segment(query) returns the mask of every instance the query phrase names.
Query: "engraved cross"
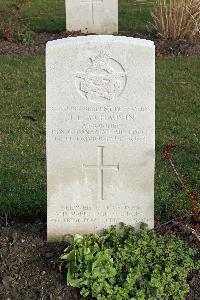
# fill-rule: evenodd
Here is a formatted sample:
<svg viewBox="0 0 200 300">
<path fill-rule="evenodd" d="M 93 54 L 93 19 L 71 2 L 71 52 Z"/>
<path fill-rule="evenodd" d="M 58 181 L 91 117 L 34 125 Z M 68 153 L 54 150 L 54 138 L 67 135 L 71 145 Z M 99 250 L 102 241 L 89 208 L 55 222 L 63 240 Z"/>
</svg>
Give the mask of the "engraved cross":
<svg viewBox="0 0 200 300">
<path fill-rule="evenodd" d="M 81 3 L 90 4 L 92 15 L 92 19 L 93 25 L 95 23 L 94 20 L 94 4 L 97 3 L 103 3 L 103 0 L 81 0 Z"/>
<path fill-rule="evenodd" d="M 98 196 L 99 200 L 104 200 L 104 178 L 103 180 L 104 174 L 104 170 L 112 170 L 119 171 L 119 163 L 116 165 L 104 165 L 104 146 L 97 146 L 98 152 L 98 164 L 96 165 L 87 165 L 83 164 L 83 168 L 86 169 L 93 169 L 98 171 Z"/>
</svg>

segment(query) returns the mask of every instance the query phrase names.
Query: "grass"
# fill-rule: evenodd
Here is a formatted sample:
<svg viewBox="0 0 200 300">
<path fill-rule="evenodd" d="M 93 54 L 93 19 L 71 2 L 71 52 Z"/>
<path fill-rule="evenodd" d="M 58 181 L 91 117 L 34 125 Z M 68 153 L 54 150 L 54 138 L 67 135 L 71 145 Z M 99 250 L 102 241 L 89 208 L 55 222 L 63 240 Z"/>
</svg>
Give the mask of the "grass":
<svg viewBox="0 0 200 300">
<path fill-rule="evenodd" d="M 0 208 L 7 212 L 28 213 L 33 212 L 37 214 L 41 208 L 44 212 L 46 206 L 45 153 L 45 78 L 44 60 L 43 57 L 37 56 L 33 57 L 29 56 L 23 56 L 1 55 L 0 60 L 1 79 L 0 86 L 0 150 L 1 154 L 0 167 L 1 176 L 0 177 Z M 35 118 L 35 122 L 30 119 L 29 116 Z"/>
<path fill-rule="evenodd" d="M 150 24 L 152 20 L 150 12 L 153 6 L 152 4 L 154 0 L 145 0 L 141 1 L 135 0 L 119 0 L 119 30 L 122 31 L 130 31 L 134 32 L 141 33 L 148 31 L 151 26 Z"/>
<path fill-rule="evenodd" d="M 45 72 L 43 56 L 34 56 L 0 55 L 0 62 L 1 77 L 0 86 L 0 149 L 1 153 L 0 164 L 0 210 L 9 213 L 14 213 L 22 215 L 46 213 L 45 129 Z M 190 202 L 187 196 L 183 192 L 177 181 L 172 174 L 168 162 L 163 159 L 162 153 L 165 144 L 176 143 L 177 147 L 174 153 L 174 160 L 181 174 L 187 177 L 188 188 L 196 192 L 200 189 L 198 185 L 199 179 L 199 171 L 198 167 L 200 151 L 198 144 L 198 105 L 199 99 L 198 94 L 200 86 L 199 74 L 200 62 L 197 57 L 174 58 L 167 58 L 157 59 L 157 63 L 156 140 L 156 177 L 155 188 L 156 210 L 164 219 L 177 214 L 186 212 L 190 207 Z M 21 21 L 28 29 L 40 32 L 46 31 L 53 32 L 59 32 L 65 30 L 65 11 L 64 0 L 30 0 L 29 4 L 23 11 Z M 153 0 L 119 0 L 119 31 L 145 32 L 151 19 L 150 12 Z M 0 0 L 0 7 L 11 3 L 15 0 Z"/>
<path fill-rule="evenodd" d="M 167 161 L 163 161 L 162 155 L 163 145 L 174 143 L 178 145 L 174 153 L 174 161 L 181 175 L 186 176 L 186 184 L 190 190 L 198 192 L 200 188 L 199 158 L 200 154 L 199 139 L 198 133 L 199 129 L 198 121 L 200 112 L 199 101 L 200 76 L 199 72 L 200 62 L 198 57 L 181 57 L 179 58 L 166 58 L 157 60 L 157 83 L 156 88 L 157 92 L 156 111 L 156 140 L 157 152 L 156 184 L 155 186 L 157 210 L 164 216 L 169 214 L 180 213 L 190 208 L 190 202 L 187 196 L 183 193 L 179 183 L 174 178 L 171 174 L 171 170 Z"/>
<path fill-rule="evenodd" d="M 65 0 L 29 0 L 29 4 L 27 6 L 23 11 L 22 18 L 21 22 L 30 30 L 41 32 L 59 32 L 65 30 Z M 126 31 L 143 32 L 147 30 L 148 23 L 151 19 L 150 12 L 151 4 L 153 0 L 146 0 L 142 1 L 134 0 L 119 0 L 119 31 Z M 0 0 L 0 7 L 12 3 L 17 0 Z"/>
<path fill-rule="evenodd" d="M 175 40 L 173 41 L 188 39 L 194 37 L 199 34 L 200 26 L 200 4 L 199 0 L 181 0 L 183 1 L 171 0 L 166 1 L 160 0 L 155 0 L 155 8 L 153 9 L 153 13 L 154 27 L 156 31 L 161 36 L 166 39 Z"/>
<path fill-rule="evenodd" d="M 0 151 L 1 155 L 0 164 L 0 210 L 8 213 L 27 214 L 46 214 L 46 180 L 45 157 L 45 79 L 44 56 L 34 56 L 0 55 L 0 61 L 1 78 L 0 85 Z M 188 184 L 191 190 L 199 191 L 198 167 L 200 151 L 198 137 L 198 111 L 200 80 L 200 62 L 198 57 L 170 58 L 157 59 L 157 69 L 156 126 L 156 179 L 155 188 L 156 212 L 162 214 L 162 218 L 166 218 L 178 213 L 182 213 L 190 207 L 188 198 L 184 194 L 172 174 L 168 164 L 163 158 L 162 152 L 165 144 L 176 143 L 178 148 L 174 151 L 174 159 L 181 174 L 189 177 Z"/>
</svg>

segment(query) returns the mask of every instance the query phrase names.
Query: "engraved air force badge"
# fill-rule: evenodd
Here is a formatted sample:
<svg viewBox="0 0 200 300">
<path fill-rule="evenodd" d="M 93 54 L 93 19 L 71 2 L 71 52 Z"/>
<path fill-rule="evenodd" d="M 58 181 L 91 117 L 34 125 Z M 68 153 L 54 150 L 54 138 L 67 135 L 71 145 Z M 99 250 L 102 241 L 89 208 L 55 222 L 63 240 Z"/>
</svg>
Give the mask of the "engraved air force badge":
<svg viewBox="0 0 200 300">
<path fill-rule="evenodd" d="M 100 51 L 98 55 L 94 57 L 89 58 L 89 65 L 87 69 L 83 72 L 78 72 L 75 74 L 76 86 L 78 91 L 87 101 L 95 103 L 106 104 L 111 104 L 116 102 L 117 98 L 124 90 L 126 85 L 127 77 L 124 69 L 120 63 L 114 59 L 106 52 Z"/>
</svg>

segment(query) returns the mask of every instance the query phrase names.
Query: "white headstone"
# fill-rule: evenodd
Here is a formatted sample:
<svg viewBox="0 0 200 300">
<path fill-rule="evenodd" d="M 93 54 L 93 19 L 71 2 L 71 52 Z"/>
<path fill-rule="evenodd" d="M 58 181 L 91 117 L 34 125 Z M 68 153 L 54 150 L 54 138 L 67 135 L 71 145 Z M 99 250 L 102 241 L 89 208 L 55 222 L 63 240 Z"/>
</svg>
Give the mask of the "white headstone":
<svg viewBox="0 0 200 300">
<path fill-rule="evenodd" d="M 66 27 L 68 31 L 80 31 L 84 33 L 109 34 L 113 34 L 118 32 L 118 0 L 66 0 Z"/>
<path fill-rule="evenodd" d="M 48 181 L 48 239 L 61 239 L 65 234 L 82 233 L 92 233 L 109 226 L 123 222 L 138 227 L 141 222 L 147 223 L 151 229 L 154 225 L 154 180 L 155 134 L 155 51 L 153 42 L 129 37 L 99 36 L 82 37 L 70 38 L 48 42 L 46 62 L 47 74 L 47 159 Z"/>
</svg>

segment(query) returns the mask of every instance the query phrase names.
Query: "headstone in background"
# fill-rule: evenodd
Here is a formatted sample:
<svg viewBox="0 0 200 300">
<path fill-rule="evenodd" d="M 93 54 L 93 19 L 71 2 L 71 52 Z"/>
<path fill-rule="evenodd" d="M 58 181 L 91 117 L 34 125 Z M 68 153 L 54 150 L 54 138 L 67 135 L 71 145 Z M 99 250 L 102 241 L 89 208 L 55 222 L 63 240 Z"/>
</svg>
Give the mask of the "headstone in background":
<svg viewBox="0 0 200 300">
<path fill-rule="evenodd" d="M 129 37 L 99 36 L 82 37 L 70 38 L 48 42 L 46 62 L 47 72 L 47 153 L 48 187 L 48 239 L 61 239 L 65 234 L 82 233 L 92 233 L 123 221 L 138 228 L 141 222 L 145 222 L 152 228 L 154 224 L 154 191 L 155 123 L 155 51 L 153 42 Z"/>
<path fill-rule="evenodd" d="M 118 33 L 118 0 L 66 0 L 66 25 L 67 31 L 80 31 L 84 33 L 109 34 Z"/>
</svg>

